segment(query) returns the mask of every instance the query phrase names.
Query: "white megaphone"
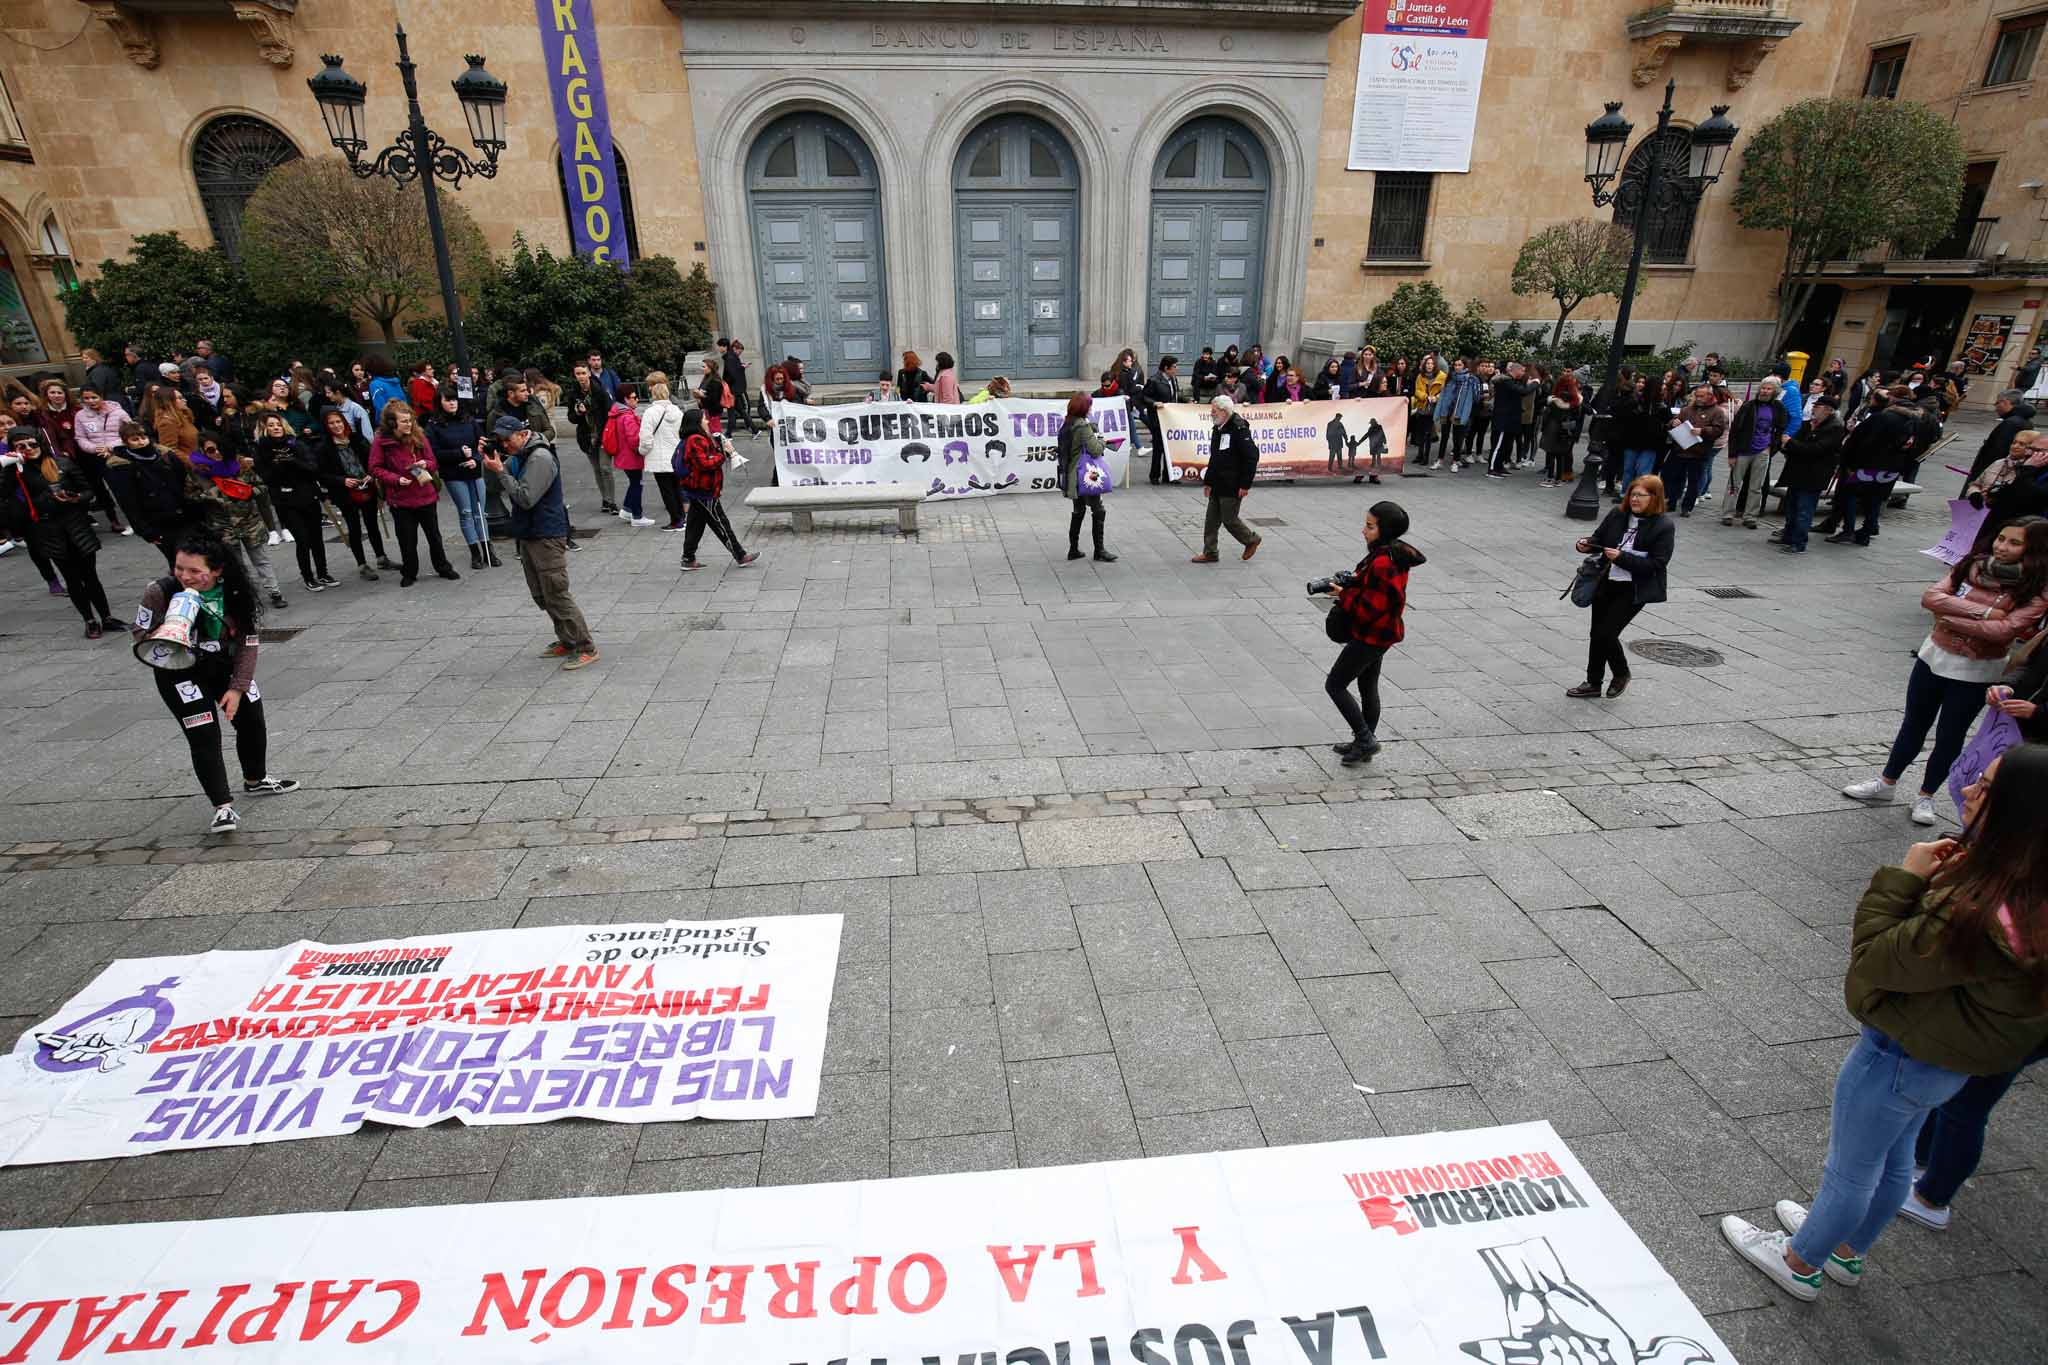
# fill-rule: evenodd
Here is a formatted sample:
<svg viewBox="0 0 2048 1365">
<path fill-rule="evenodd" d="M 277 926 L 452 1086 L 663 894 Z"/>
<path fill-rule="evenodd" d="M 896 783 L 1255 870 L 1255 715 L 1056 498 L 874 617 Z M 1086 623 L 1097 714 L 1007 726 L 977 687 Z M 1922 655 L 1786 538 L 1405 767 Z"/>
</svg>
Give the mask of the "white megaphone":
<svg viewBox="0 0 2048 1365">
<path fill-rule="evenodd" d="M 175 594 L 167 605 L 163 622 L 154 632 L 134 645 L 134 653 L 139 660 L 152 667 L 174 671 L 190 669 L 198 663 L 193 641 L 202 604 L 198 593 L 187 590 Z"/>
</svg>

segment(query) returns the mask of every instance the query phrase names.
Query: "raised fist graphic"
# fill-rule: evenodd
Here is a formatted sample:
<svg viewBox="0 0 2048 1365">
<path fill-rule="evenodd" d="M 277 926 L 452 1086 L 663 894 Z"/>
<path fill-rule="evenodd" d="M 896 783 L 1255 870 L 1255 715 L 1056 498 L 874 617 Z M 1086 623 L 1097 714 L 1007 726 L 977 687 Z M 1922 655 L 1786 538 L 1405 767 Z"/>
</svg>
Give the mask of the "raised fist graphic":
<svg viewBox="0 0 2048 1365">
<path fill-rule="evenodd" d="M 1489 1365 L 1659 1365 L 1706 1365 L 1714 1355 L 1696 1342 L 1680 1336 L 1655 1336 L 1643 1347 L 1564 1270 L 1547 1238 L 1540 1237 L 1479 1252 L 1504 1296 L 1508 1336 L 1463 1342 L 1463 1352 Z"/>
</svg>

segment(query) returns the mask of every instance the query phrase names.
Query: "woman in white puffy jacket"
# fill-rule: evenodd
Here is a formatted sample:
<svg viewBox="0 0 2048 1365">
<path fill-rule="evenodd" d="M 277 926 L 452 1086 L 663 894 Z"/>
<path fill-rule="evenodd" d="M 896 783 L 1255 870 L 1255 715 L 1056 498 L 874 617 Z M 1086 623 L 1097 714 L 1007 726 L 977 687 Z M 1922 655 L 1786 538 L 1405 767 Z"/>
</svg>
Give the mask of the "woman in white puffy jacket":
<svg viewBox="0 0 2048 1365">
<path fill-rule="evenodd" d="M 668 378 L 664 372 L 656 371 L 646 375 L 646 390 L 650 402 L 640 415 L 640 432 L 637 445 L 639 454 L 653 474 L 668 520 L 664 529 L 675 530 L 683 527 L 684 512 L 670 458 L 681 438 L 682 409 L 672 401 Z"/>
</svg>

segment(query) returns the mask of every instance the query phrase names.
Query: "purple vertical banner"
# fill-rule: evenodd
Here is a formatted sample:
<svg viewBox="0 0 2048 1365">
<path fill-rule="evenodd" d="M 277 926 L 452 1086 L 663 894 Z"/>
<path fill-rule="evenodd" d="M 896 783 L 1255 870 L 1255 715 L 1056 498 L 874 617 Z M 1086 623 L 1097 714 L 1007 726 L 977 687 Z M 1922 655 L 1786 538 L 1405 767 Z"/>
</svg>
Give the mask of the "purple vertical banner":
<svg viewBox="0 0 2048 1365">
<path fill-rule="evenodd" d="M 629 260 L 592 0 L 534 0 L 561 149 L 562 167 L 568 191 L 574 253 L 628 266 Z"/>
</svg>

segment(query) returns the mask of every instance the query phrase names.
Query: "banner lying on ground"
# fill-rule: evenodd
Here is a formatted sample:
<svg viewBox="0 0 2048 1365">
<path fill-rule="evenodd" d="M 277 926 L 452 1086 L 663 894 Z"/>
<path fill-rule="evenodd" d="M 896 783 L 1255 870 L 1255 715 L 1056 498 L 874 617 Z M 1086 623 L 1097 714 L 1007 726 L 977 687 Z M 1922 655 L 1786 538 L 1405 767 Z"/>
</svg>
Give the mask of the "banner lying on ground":
<svg viewBox="0 0 2048 1365">
<path fill-rule="evenodd" d="M 626 1122 L 807 1116 L 815 1112 L 842 917 L 818 916 L 502 930 L 335 946 L 301 942 L 278 950 L 117 961 L 47 1022 L 25 1032 L 0 1071 L 0 1165 L 66 1161 L 351 1133 L 367 1121 L 417 1128 L 451 1118 L 473 1125 L 524 1124 L 577 1115 Z"/>
<path fill-rule="evenodd" d="M 191 1361 L 612 1361 L 1026 1365 L 1361 1365 L 1366 1361 L 1730 1365 L 1729 1351 L 1544 1122 L 1511 1127 L 1090 1165 L 828 1184 L 0 1234 L 0 1282 L 18 1309 L 0 1325 L 0 1360 L 37 1362 L 172 1351 Z"/>
<path fill-rule="evenodd" d="M 1056 443 L 1065 421 L 1065 399 L 1001 399 L 972 405 L 873 403 L 820 407 L 780 403 L 770 405 L 778 474 L 781 485 L 909 483 L 925 487 L 929 498 L 973 497 L 1002 492 L 1056 492 Z M 1132 425 L 1125 398 L 1096 399 L 1090 416 L 1107 445 L 1105 458 L 1119 487 L 1125 484 Z"/>
<path fill-rule="evenodd" d="M 1346 475 L 1399 475 L 1406 446 L 1408 413 L 1406 401 L 1395 397 L 1248 406 L 1236 410 L 1246 418 L 1261 453 L 1257 476 L 1261 480 Z M 1200 480 L 1207 467 L 1212 430 L 1211 408 L 1204 404 L 1160 405 L 1161 427 L 1176 478 Z"/>
</svg>

